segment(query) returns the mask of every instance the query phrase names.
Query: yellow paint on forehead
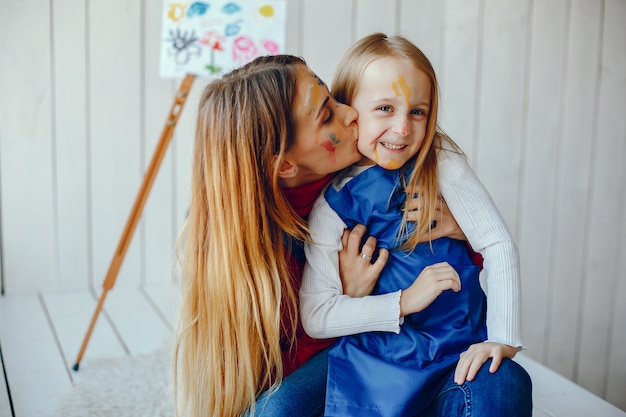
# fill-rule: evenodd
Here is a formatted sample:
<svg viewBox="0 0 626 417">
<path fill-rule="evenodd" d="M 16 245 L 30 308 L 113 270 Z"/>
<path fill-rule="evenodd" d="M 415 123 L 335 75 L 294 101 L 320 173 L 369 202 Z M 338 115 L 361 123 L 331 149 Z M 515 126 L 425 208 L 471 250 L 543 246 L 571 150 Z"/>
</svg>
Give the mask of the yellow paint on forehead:
<svg viewBox="0 0 626 417">
<path fill-rule="evenodd" d="M 302 116 L 308 118 L 312 116 L 315 117 L 319 109 L 321 98 L 325 91 L 321 89 L 326 87 L 322 82 L 320 86 L 320 81 L 313 72 L 307 69 L 306 72 L 307 75 L 300 80 L 302 93 L 302 103 L 298 110 Z M 315 135 L 315 144 L 319 143 L 320 139 L 319 135 Z M 310 120 L 306 123 L 312 123 L 316 120 Z"/>
<path fill-rule="evenodd" d="M 411 91 L 403 76 L 399 74 L 397 83 L 395 82 L 392 83 L 392 88 L 397 98 L 398 96 L 404 95 L 407 105 L 407 107 L 411 107 L 410 101 Z"/>
<path fill-rule="evenodd" d="M 312 82 L 308 89 L 307 94 L 305 98 L 305 108 L 308 108 L 307 115 L 308 116 L 315 112 L 317 108 L 320 94 L 319 90 L 319 86 L 317 82 Z"/>
<path fill-rule="evenodd" d="M 304 98 L 303 107 L 302 107 L 307 117 L 314 115 L 318 107 L 319 100 L 320 96 L 320 87 L 315 79 L 312 79 L 309 84 Z M 314 144 L 315 143 L 316 145 L 319 141 L 319 137 L 316 136 Z"/>
</svg>

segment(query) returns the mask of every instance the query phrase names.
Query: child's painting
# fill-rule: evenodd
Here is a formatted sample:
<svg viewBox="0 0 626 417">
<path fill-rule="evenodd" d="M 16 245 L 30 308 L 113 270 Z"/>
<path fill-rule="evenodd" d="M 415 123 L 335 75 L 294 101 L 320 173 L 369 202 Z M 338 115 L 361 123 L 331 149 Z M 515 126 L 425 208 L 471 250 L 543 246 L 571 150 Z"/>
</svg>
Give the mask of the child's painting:
<svg viewBox="0 0 626 417">
<path fill-rule="evenodd" d="M 214 77 L 246 63 L 258 56 L 284 53 L 285 45 L 286 15 L 286 0 L 241 0 L 237 1 L 221 0 L 211 0 L 192 2 L 179 2 L 164 0 L 163 14 L 161 60 L 160 72 L 162 77 L 172 77 L 179 78 L 189 73 L 205 77 Z"/>
</svg>

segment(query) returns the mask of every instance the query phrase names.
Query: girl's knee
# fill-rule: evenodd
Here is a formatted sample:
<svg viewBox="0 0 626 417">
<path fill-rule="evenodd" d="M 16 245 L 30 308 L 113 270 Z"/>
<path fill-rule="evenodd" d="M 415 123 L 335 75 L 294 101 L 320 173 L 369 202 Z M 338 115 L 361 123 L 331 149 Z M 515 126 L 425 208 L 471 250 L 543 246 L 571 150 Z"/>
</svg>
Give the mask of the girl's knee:
<svg viewBox="0 0 626 417">
<path fill-rule="evenodd" d="M 499 377 L 505 385 L 508 381 L 508 385 L 513 385 L 516 389 L 526 391 L 530 393 L 532 389 L 532 381 L 530 376 L 526 370 L 518 363 L 508 358 L 504 358 L 498 369 L 494 375 Z M 484 365 L 490 364 L 492 360 L 490 360 Z M 486 366 L 487 372 L 488 370 L 488 366 Z"/>
<path fill-rule="evenodd" d="M 476 385 L 472 385 L 472 392 L 475 408 L 484 408 L 489 411 L 483 415 L 530 416 L 532 412 L 532 382 L 530 376 L 524 368 L 516 362 L 506 358 L 495 373 L 489 373 L 489 366 L 491 361 L 486 362 L 480 372 L 482 378 L 475 378 Z"/>
</svg>

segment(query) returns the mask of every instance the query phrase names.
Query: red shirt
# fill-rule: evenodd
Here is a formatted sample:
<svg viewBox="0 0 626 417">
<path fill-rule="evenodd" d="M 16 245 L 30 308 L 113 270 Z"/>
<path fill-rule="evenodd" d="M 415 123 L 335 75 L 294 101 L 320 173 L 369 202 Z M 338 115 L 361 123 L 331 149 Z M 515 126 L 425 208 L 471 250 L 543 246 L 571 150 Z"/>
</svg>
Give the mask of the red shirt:
<svg viewBox="0 0 626 417">
<path fill-rule="evenodd" d="M 298 321 L 296 333 L 296 344 L 292 347 L 286 346 L 283 351 L 283 357 L 284 375 L 287 376 L 317 353 L 333 344 L 336 339 L 313 339 L 305 333 L 298 314 Z M 294 209 L 303 219 L 307 220 L 315 201 L 323 189 L 331 180 L 334 175 L 331 174 L 316 182 L 293 188 L 283 188 L 282 190 L 286 198 Z M 291 249 L 286 244 L 287 260 L 296 296 L 299 292 L 305 261 L 303 243 L 291 238 Z"/>
</svg>

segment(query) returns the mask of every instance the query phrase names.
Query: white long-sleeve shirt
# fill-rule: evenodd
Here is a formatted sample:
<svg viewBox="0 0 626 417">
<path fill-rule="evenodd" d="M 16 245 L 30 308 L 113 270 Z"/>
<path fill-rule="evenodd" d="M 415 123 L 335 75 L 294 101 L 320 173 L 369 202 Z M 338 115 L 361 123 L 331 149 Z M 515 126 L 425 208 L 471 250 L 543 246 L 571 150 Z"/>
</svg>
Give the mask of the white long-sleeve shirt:
<svg viewBox="0 0 626 417">
<path fill-rule="evenodd" d="M 486 278 L 488 340 L 521 348 L 521 293 L 519 255 L 511 235 L 502 217 L 489 194 L 472 169 L 463 155 L 451 151 L 439 150 L 438 157 L 439 189 L 452 214 L 474 250 L 480 253 L 484 259 L 483 267 Z M 309 225 L 312 235 L 313 244 L 305 244 L 306 262 L 300 293 L 302 322 L 306 332 L 313 338 L 331 338 L 372 331 L 399 332 L 403 320 L 400 316 L 400 291 L 386 294 L 354 298 L 344 295 L 339 273 L 338 254 L 342 247 L 341 237 L 346 225 L 328 204 L 323 193 L 316 200 L 309 218 Z M 367 167 L 353 166 L 337 177 L 330 184 L 338 189 Z"/>
</svg>

